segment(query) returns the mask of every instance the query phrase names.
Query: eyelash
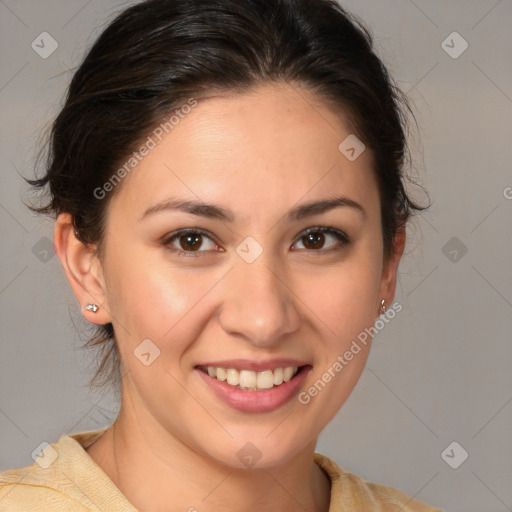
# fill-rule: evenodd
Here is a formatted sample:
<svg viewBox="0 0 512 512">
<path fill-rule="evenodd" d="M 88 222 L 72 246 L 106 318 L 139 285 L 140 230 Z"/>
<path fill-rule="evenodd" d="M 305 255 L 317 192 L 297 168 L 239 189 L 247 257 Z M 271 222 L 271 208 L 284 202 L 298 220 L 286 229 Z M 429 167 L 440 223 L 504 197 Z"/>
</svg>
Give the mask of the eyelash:
<svg viewBox="0 0 512 512">
<path fill-rule="evenodd" d="M 320 249 L 316 250 L 312 249 L 303 249 L 308 252 L 317 252 L 323 254 L 339 251 L 351 243 L 350 237 L 344 232 L 332 227 L 311 227 L 301 232 L 297 239 L 297 242 L 306 236 L 312 233 L 325 233 L 334 235 L 338 240 L 339 243 L 327 249 Z M 162 240 L 162 245 L 172 253 L 177 253 L 178 257 L 184 256 L 187 257 L 198 257 L 203 253 L 209 251 L 186 251 L 173 247 L 170 245 L 175 239 L 188 234 L 198 234 L 206 237 L 216 244 L 216 243 L 211 234 L 201 229 L 190 228 L 177 231 Z"/>
</svg>

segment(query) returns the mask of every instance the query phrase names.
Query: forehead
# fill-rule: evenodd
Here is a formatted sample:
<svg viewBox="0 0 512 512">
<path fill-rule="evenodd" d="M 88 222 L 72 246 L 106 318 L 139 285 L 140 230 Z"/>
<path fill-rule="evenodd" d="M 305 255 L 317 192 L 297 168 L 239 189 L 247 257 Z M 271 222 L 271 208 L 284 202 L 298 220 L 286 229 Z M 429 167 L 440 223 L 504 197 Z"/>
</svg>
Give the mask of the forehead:
<svg viewBox="0 0 512 512">
<path fill-rule="evenodd" d="M 320 99 L 304 89 L 288 85 L 266 85 L 246 93 L 213 95 L 199 100 L 197 106 L 181 118 L 178 124 L 156 144 L 123 181 L 112 202 L 118 204 L 130 205 L 130 211 L 141 213 L 149 206 L 171 195 L 222 203 L 246 216 L 255 211 L 270 211 L 280 204 L 291 206 L 301 200 L 315 199 L 338 191 L 360 202 L 374 202 L 378 200 L 370 150 L 366 150 L 354 161 L 350 161 L 339 149 L 339 144 L 351 135 L 350 125 L 344 117 L 326 106 Z"/>
</svg>

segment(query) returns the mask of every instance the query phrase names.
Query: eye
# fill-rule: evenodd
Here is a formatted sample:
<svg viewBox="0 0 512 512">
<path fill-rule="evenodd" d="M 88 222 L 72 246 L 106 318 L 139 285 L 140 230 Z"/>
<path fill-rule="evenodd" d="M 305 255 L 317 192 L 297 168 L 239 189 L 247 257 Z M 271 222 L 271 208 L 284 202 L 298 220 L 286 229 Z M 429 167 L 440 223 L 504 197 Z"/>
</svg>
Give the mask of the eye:
<svg viewBox="0 0 512 512">
<path fill-rule="evenodd" d="M 189 256 L 193 257 L 200 255 L 196 253 L 204 252 L 210 250 L 214 250 L 218 247 L 209 234 L 202 230 L 194 229 L 185 229 L 171 234 L 162 241 L 162 244 L 170 251 L 179 255 L 177 256 Z M 200 247 L 204 245 L 205 240 L 208 241 L 206 249 L 200 250 Z"/>
<path fill-rule="evenodd" d="M 350 238 L 343 231 L 330 227 L 312 227 L 304 231 L 299 238 L 298 243 L 301 242 L 305 250 L 316 252 L 322 252 L 322 253 L 340 250 L 350 243 Z M 334 240 L 334 243 L 330 245 L 325 250 L 324 246 L 329 239 Z"/>
<path fill-rule="evenodd" d="M 200 256 L 200 253 L 218 249 L 219 247 L 210 234 L 203 230 L 195 229 L 183 229 L 171 234 L 162 241 L 162 245 L 168 250 L 173 253 L 177 253 L 178 256 L 195 257 Z M 298 243 L 302 243 L 303 249 L 299 247 L 299 250 L 305 250 L 309 252 L 320 252 L 322 253 L 338 251 L 350 243 L 350 238 L 344 232 L 332 227 L 312 227 L 304 231 L 294 245 Z M 325 249 L 325 244 L 330 240 L 334 242 L 329 245 Z M 207 247 L 204 249 L 205 241 Z"/>
</svg>

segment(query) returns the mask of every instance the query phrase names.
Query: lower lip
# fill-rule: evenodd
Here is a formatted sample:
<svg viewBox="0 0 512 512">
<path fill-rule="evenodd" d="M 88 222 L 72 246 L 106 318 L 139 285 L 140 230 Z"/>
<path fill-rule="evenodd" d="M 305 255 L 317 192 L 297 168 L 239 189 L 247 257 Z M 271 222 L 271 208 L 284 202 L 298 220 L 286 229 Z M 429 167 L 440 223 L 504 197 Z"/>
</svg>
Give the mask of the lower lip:
<svg viewBox="0 0 512 512">
<path fill-rule="evenodd" d="M 312 366 L 308 365 L 301 368 L 299 372 L 290 380 L 267 390 L 257 391 L 247 391 L 241 390 L 215 378 L 210 376 L 202 370 L 195 368 L 206 384 L 208 384 L 218 398 L 228 405 L 237 410 L 244 412 L 270 412 L 282 406 L 292 399 L 297 393 L 309 373 L 312 369 Z"/>
</svg>

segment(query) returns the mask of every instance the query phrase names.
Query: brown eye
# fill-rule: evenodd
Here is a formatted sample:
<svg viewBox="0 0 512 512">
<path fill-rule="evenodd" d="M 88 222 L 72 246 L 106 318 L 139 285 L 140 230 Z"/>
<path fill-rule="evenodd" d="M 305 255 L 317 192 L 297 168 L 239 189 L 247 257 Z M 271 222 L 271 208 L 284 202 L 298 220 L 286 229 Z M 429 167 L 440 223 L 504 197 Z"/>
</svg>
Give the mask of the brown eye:
<svg viewBox="0 0 512 512">
<path fill-rule="evenodd" d="M 197 256 L 204 252 L 208 252 L 217 248 L 217 244 L 213 241 L 210 235 L 205 232 L 198 230 L 188 229 L 190 230 L 183 230 L 173 233 L 162 241 L 162 243 L 169 251 L 178 253 L 178 255 Z"/>
<path fill-rule="evenodd" d="M 182 249 L 187 250 L 191 249 L 194 251 L 200 247 L 202 243 L 202 234 L 187 234 L 179 236 L 178 240 L 180 245 Z"/>
<path fill-rule="evenodd" d="M 308 251 L 319 252 L 323 253 L 342 249 L 346 245 L 350 244 L 350 239 L 345 233 L 334 228 L 319 227 L 317 228 L 310 228 L 299 238 L 299 242 L 302 243 L 304 249 Z M 326 242 L 330 245 L 325 246 Z M 328 243 L 332 241 L 335 243 Z"/>
<path fill-rule="evenodd" d="M 318 249 L 322 248 L 322 247 L 325 242 L 325 238 L 324 234 L 320 232 L 311 233 L 302 237 L 304 244 L 307 249 Z"/>
</svg>

